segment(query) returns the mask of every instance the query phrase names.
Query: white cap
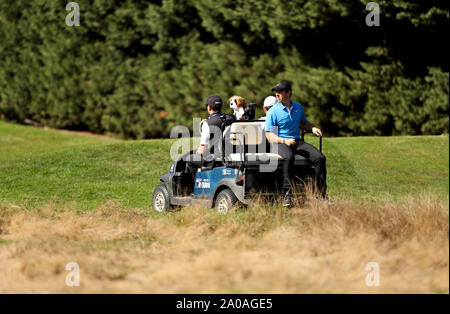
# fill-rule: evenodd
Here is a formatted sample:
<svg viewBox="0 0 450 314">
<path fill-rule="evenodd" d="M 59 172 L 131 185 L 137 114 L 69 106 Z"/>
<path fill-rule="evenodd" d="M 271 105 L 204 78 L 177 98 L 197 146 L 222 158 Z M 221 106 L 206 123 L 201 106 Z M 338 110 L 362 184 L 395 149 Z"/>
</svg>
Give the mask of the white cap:
<svg viewBox="0 0 450 314">
<path fill-rule="evenodd" d="M 276 97 L 272 96 L 267 96 L 269 97 L 266 97 L 264 101 L 264 105 L 263 106 L 267 108 L 269 108 L 273 106 L 273 105 L 277 103 L 277 101 Z"/>
</svg>

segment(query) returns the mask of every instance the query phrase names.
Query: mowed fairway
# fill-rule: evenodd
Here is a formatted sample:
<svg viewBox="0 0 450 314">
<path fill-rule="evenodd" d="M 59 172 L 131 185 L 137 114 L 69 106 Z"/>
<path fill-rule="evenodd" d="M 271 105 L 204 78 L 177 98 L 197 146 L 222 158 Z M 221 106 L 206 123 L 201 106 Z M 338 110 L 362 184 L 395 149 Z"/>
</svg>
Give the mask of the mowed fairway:
<svg viewBox="0 0 450 314">
<path fill-rule="evenodd" d="M 125 141 L 32 128 L 0 122 L 0 279 L 0 292 L 73 292 L 218 293 L 389 292 L 445 292 L 449 292 L 449 217 L 448 212 L 449 174 L 449 136 L 324 138 L 324 151 L 327 157 L 329 194 L 334 200 L 334 206 L 327 206 L 309 199 L 305 206 L 287 210 L 276 204 L 257 203 L 224 216 L 207 209 L 187 208 L 168 214 L 160 214 L 151 210 L 151 194 L 161 175 L 167 172 L 171 162 L 169 153 L 172 140 Z M 79 287 L 69 287 L 64 283 L 68 272 L 64 268 L 71 261 L 80 265 L 81 283 Z M 366 286 L 366 264 L 377 262 L 380 268 L 380 286 Z M 318 139 L 310 137 L 309 141 L 316 144 Z"/>
</svg>

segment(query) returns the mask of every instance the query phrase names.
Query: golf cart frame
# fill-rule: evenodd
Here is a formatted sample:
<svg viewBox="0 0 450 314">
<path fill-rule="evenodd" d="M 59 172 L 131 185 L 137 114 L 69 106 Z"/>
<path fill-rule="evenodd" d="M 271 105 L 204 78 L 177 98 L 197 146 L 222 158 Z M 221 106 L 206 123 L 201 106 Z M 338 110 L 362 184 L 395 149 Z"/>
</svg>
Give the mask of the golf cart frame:
<svg viewBox="0 0 450 314">
<path fill-rule="evenodd" d="M 168 211 L 173 207 L 181 206 L 198 205 L 209 208 L 216 207 L 220 213 L 225 213 L 238 203 L 249 205 L 255 196 L 273 198 L 281 194 L 283 179 L 283 165 L 282 158 L 277 152 L 271 151 L 271 147 L 266 138 L 264 127 L 264 121 L 260 120 L 252 121 L 235 121 L 224 130 L 222 142 L 218 150 L 220 152 L 213 161 L 200 168 L 196 175 L 193 183 L 191 173 L 186 171 L 186 161 L 188 156 L 196 151 L 191 151 L 181 156 L 171 165 L 168 173 L 160 177 L 161 184 L 154 189 L 152 204 L 154 209 L 161 212 Z M 296 155 L 292 171 L 292 183 L 301 186 L 314 176 L 314 165 L 304 157 Z M 319 145 L 322 152 L 322 137 L 320 137 Z M 305 134 L 303 130 L 301 137 L 303 141 Z"/>
</svg>

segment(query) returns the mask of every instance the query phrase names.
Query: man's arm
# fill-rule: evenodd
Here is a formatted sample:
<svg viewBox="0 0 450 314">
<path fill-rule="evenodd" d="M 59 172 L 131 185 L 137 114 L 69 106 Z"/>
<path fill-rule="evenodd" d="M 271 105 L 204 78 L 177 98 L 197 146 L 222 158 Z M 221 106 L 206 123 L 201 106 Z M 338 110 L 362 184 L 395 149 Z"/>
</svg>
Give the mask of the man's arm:
<svg viewBox="0 0 450 314">
<path fill-rule="evenodd" d="M 305 130 L 305 131 L 314 133 L 317 136 L 322 136 L 322 133 L 320 129 L 315 127 L 310 123 L 308 121 L 304 123 L 300 123 L 300 129 Z"/>
<path fill-rule="evenodd" d="M 202 155 L 203 155 L 205 151 L 205 147 L 208 146 L 209 142 L 209 140 L 210 132 L 208 123 L 204 122 L 202 123 L 201 136 L 200 145 L 197 150 L 197 154 Z"/>
<path fill-rule="evenodd" d="M 305 130 L 307 132 L 312 132 L 313 125 L 311 123 L 307 122 L 303 123 L 300 123 L 300 128 L 301 130 Z"/>
<path fill-rule="evenodd" d="M 274 133 L 272 132 L 266 131 L 266 137 L 270 143 L 280 143 L 285 144 L 288 146 L 290 146 L 296 142 L 296 140 L 291 138 L 284 139 L 278 136 Z"/>
<path fill-rule="evenodd" d="M 266 132 L 266 136 L 267 140 L 271 143 L 282 143 L 282 138 L 278 136 L 274 133 L 267 131 Z"/>
</svg>

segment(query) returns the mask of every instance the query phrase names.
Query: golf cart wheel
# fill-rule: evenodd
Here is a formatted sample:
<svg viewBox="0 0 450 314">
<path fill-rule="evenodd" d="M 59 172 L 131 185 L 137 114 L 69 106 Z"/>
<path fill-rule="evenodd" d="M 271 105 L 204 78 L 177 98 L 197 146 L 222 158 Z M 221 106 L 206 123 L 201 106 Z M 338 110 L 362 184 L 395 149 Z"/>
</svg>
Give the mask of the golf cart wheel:
<svg viewBox="0 0 450 314">
<path fill-rule="evenodd" d="M 229 212 L 231 208 L 235 205 L 237 201 L 237 197 L 234 194 L 230 189 L 225 189 L 219 193 L 216 199 L 215 206 L 218 212 L 222 214 L 225 214 Z"/>
<path fill-rule="evenodd" d="M 156 188 L 153 193 L 152 200 L 152 205 L 153 209 L 159 212 L 167 212 L 170 206 L 169 194 L 167 189 L 165 185 L 161 184 L 156 187 Z"/>
</svg>

